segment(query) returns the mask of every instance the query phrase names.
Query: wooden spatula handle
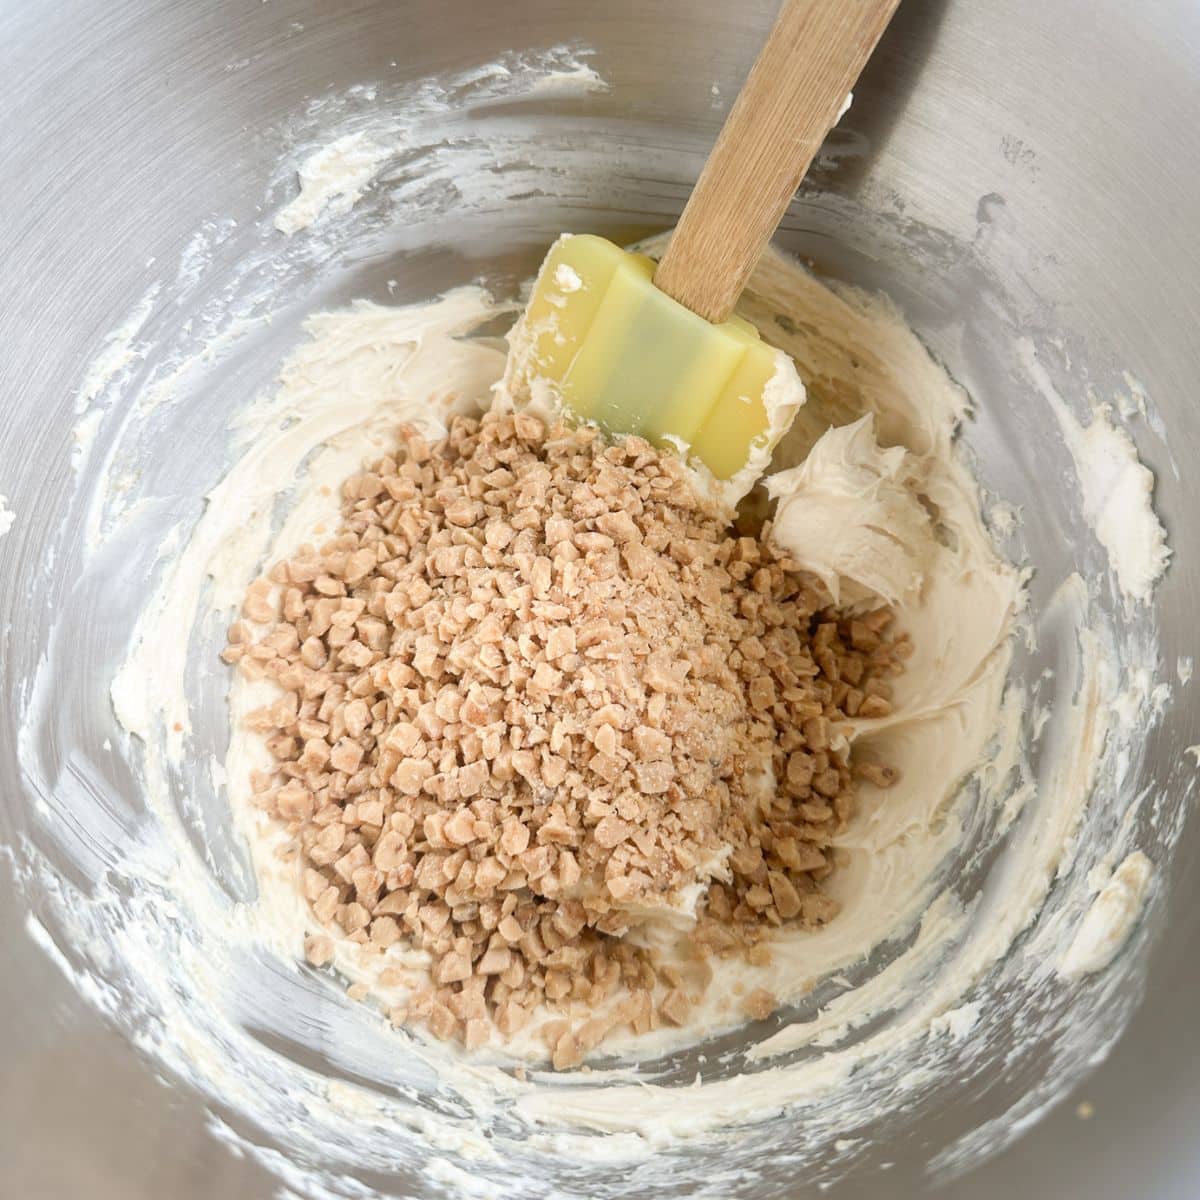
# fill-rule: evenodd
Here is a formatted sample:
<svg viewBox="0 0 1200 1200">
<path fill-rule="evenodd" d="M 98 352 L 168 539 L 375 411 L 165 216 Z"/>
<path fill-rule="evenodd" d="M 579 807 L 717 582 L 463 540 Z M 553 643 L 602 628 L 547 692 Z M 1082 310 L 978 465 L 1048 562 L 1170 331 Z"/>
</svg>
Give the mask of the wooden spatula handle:
<svg viewBox="0 0 1200 1200">
<path fill-rule="evenodd" d="M 654 284 L 688 308 L 715 323 L 728 318 L 789 203 L 900 0 L 785 0 L 776 22 L 728 116 L 656 272 Z"/>
</svg>

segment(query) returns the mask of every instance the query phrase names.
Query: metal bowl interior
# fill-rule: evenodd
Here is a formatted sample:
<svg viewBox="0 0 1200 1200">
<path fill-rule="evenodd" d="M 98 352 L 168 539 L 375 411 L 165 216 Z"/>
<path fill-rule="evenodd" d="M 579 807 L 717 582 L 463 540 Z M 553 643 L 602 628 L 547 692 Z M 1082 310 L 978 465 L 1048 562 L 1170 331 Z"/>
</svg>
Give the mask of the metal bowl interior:
<svg viewBox="0 0 1200 1200">
<path fill-rule="evenodd" d="M 772 3 L 608 5 L 532 0 L 515 10 L 485 3 L 217 3 L 200 8 L 127 0 L 96 12 L 79 0 L 47 10 L 0 2 L 0 34 L 11 51 L 0 94 L 9 121 L 0 151 L 7 285 L 0 301 L 1 491 L 14 518 L 0 548 L 0 779 L 2 956 L 0 1126 L 18 1193 L 99 1196 L 271 1194 L 278 1176 L 302 1193 L 327 1169 L 342 1194 L 455 1195 L 456 1180 L 417 1147 L 406 1170 L 355 1145 L 321 1147 L 268 1135 L 233 1101 L 191 1090 L 147 1049 L 154 1012 L 75 990 L 81 964 L 105 978 L 32 859 L 74 864 L 70 881 L 86 897 L 145 813 L 136 776 L 136 747 L 122 754 L 108 693 L 166 529 L 194 524 L 225 465 L 238 409 L 269 384 L 309 313 L 364 296 L 384 303 L 423 298 L 472 279 L 511 294 L 561 229 L 586 229 L 626 241 L 670 226 L 771 17 Z M 917 1195 L 948 1180 L 947 1196 L 1007 1196 L 1017 1175 L 1037 1194 L 1193 1196 L 1200 1167 L 1183 1115 L 1200 1099 L 1200 1077 L 1185 1053 L 1197 959 L 1200 834 L 1180 827 L 1193 790 L 1200 717 L 1176 665 L 1190 654 L 1200 563 L 1189 518 L 1200 502 L 1188 465 L 1200 444 L 1193 404 L 1200 266 L 1194 214 L 1200 210 L 1200 11 L 1186 1 L 1005 3 L 927 2 L 904 6 L 781 228 L 778 243 L 832 278 L 886 292 L 976 403 L 962 440 L 986 492 L 1022 507 L 1004 552 L 1034 567 L 1028 601 L 1036 625 L 1071 571 L 1090 582 L 1094 617 L 1117 640 L 1122 668 L 1171 685 L 1173 696 L 1122 765 L 1099 784 L 1086 818 L 1097 847 L 1127 836 L 1157 863 L 1159 885 L 1115 978 L 1075 986 L 998 968 L 992 984 L 1014 992 L 984 1036 L 987 1052 L 847 1136 L 853 1150 L 826 1153 L 801 1116 L 784 1114 L 731 1145 L 666 1150 L 646 1168 L 606 1167 L 602 1194 L 693 1195 L 719 1175 L 725 1195 L 801 1196 L 820 1183 L 838 1196 Z M 1066 402 L 1084 418 L 1092 398 L 1130 402 L 1120 417 L 1158 478 L 1155 501 L 1175 554 L 1150 611 L 1128 611 L 1079 505 L 1073 465 L 1054 415 L 1011 351 L 1017 336 L 1036 341 Z M 456 80 L 445 123 L 421 128 L 354 208 L 317 238 L 271 239 L 271 214 L 293 191 L 295 153 L 389 111 L 402 121 L 433 78 Z M 378 1086 L 360 1024 L 330 998 L 299 991 L 306 1021 L 325 1022 L 328 1054 L 314 1056 L 280 1029 L 260 1029 L 263 1047 L 330 1076 Z M 187 827 L 235 897 L 254 891 L 205 766 L 171 784 L 196 800 Z M 512 98 L 473 72 L 497 60 L 518 76 L 531 53 L 585 61 L 607 86 L 584 92 L 533 86 Z M 141 314 L 136 355 L 80 447 L 88 367 L 129 314 Z M 143 507 L 97 554 L 90 486 L 104 456 L 127 465 L 129 497 Z M 531 1157 L 545 1194 L 601 1195 L 597 1169 Z M 136 403 L 174 360 L 209 343 L 220 347 L 157 408 Z M 667 1083 L 734 1070 L 722 1044 L 657 1064 Z M 204 718 L 197 729 L 198 765 L 226 736 L 222 692 L 196 675 Z M 1046 623 L 1015 669 L 1031 682 L 1075 648 Z M 70 785 L 95 795 L 94 820 L 77 830 L 53 820 L 55 790 Z M 1085 1022 L 1085 1038 L 1018 1040 L 1013 1027 L 1034 1013 L 1048 1028 Z M 1083 1079 L 1092 1121 L 1060 1104 L 1015 1151 L 999 1153 Z M 1069 700 L 1066 676 L 1043 683 L 1040 701 Z M 963 887 L 987 887 L 986 861 Z"/>
</svg>

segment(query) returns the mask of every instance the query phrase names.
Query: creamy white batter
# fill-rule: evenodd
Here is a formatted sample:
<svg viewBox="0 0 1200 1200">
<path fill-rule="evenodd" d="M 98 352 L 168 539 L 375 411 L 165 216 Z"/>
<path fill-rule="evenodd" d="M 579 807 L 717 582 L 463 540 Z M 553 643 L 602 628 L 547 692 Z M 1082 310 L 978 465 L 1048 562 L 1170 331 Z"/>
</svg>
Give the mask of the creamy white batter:
<svg viewBox="0 0 1200 1200">
<path fill-rule="evenodd" d="M 898 605 L 900 627 L 912 632 L 916 651 L 896 689 L 893 716 L 854 724 L 863 752 L 898 767 L 901 781 L 887 792 L 862 785 L 862 815 L 842 843 L 844 860 L 828 888 L 845 908 L 823 931 L 783 933 L 768 968 L 733 959 L 721 961 L 692 1027 L 654 1035 L 652 1053 L 739 1022 L 742 995 L 763 986 L 786 1002 L 911 927 L 930 899 L 938 866 L 962 836 L 952 797 L 965 774 L 1014 751 L 1011 735 L 998 741 L 1001 696 L 1008 660 L 1005 642 L 1018 601 L 1018 573 L 998 559 L 982 529 L 974 484 L 949 453 L 950 430 L 918 450 L 878 448 L 868 416 L 822 435 L 801 467 L 767 478 L 780 504 L 779 540 L 803 563 L 844 591 L 873 594 Z M 269 412 L 292 422 L 279 433 L 260 435 L 217 491 L 147 617 L 140 646 L 118 675 L 113 694 L 122 723 L 148 738 L 166 694 L 151 683 L 176 652 L 179 629 L 190 624 L 206 578 L 219 604 L 235 600 L 265 562 L 276 561 L 337 524 L 339 485 L 364 459 L 386 453 L 395 425 L 407 420 L 436 436 L 449 407 L 512 401 L 503 391 L 504 354 L 461 336 L 495 316 L 495 307 L 479 289 L 461 289 L 436 302 L 397 309 L 365 304 L 316 317 L 307 324 L 312 340 L 290 358 Z M 955 422 L 962 396 L 885 305 L 850 292 L 840 300 L 781 259 L 772 257 L 751 286 L 760 299 L 804 323 L 819 323 L 846 353 L 892 338 L 902 357 L 877 365 L 879 418 L 917 444 L 940 423 Z M 224 771 L 233 803 L 251 840 L 275 920 L 287 911 L 290 928 L 273 934 L 299 952 L 304 932 L 318 929 L 297 901 L 296 867 L 281 868 L 273 851 L 282 834 L 250 804 L 249 771 L 272 762 L 260 737 L 244 731 L 240 716 L 270 699 L 274 685 L 237 680 L 232 690 L 233 735 Z M 401 949 L 363 958 L 354 943 L 342 942 L 336 962 L 346 977 L 371 983 L 386 1005 L 400 996 L 373 981 L 380 971 L 421 958 Z M 172 694 L 172 753 L 180 754 L 188 716 L 185 694 Z M 886 519 L 891 544 L 901 543 L 898 563 L 862 547 Z M 275 498 L 299 481 L 278 534 L 269 534 Z M 605 1044 L 606 1052 L 647 1051 L 630 1033 Z M 919 410 L 924 424 L 916 431 L 897 424 Z M 538 1055 L 545 1049 L 530 1036 L 517 1052 Z M 963 913 L 945 912 L 945 935 L 957 928 Z M 837 372 L 837 362 L 815 361 L 814 371 Z M 938 505 L 940 530 L 920 499 Z M 823 1021 L 805 1031 L 817 1037 Z"/>
<path fill-rule="evenodd" d="M 696 1175 L 694 1194 L 725 1195 L 760 1162 L 784 1156 L 800 1176 L 851 1161 L 860 1142 L 848 1133 L 919 1102 L 929 1089 L 987 1052 L 1020 998 L 1023 1024 L 1007 1036 L 1011 1053 L 1036 1036 L 1053 1048 L 1046 1078 L 942 1158 L 949 1166 L 994 1148 L 1043 1109 L 1097 1049 L 1088 1014 L 1119 1011 L 1126 981 L 1117 956 L 1154 881 L 1133 844 L 1140 801 L 1117 802 L 1167 693 L 1155 669 L 1155 633 L 1140 612 L 1166 559 L 1144 469 L 1110 416 L 1090 441 L 1062 428 L 1079 468 L 1080 499 L 1133 615 L 1126 628 L 1109 621 L 1083 578 L 1069 571 L 1035 623 L 1023 614 L 1022 572 L 993 550 L 972 472 L 954 445 L 969 402 L 884 299 L 824 286 L 779 258 L 766 259 L 741 310 L 795 360 L 809 399 L 777 458 L 781 527 L 796 553 L 850 596 L 857 588 L 896 598 L 917 648 L 893 718 L 858 728 L 859 745 L 901 765 L 902 784 L 865 802 L 832 885 L 846 909 L 825 931 L 787 936 L 772 967 L 715 983 L 696 1027 L 639 1049 L 642 1057 L 736 1020 L 721 999 L 735 984 L 768 986 L 797 1002 L 792 1020 L 753 1030 L 739 1053 L 723 1046 L 672 1078 L 668 1061 L 640 1070 L 620 1061 L 588 1075 L 518 1081 L 498 1065 L 396 1030 L 299 963 L 307 911 L 245 799 L 245 774 L 263 751 L 236 727 L 237 713 L 258 702 L 242 682 L 231 695 L 235 737 L 200 774 L 194 760 L 224 678 L 205 673 L 216 647 L 196 632 L 219 624 L 263 562 L 283 554 L 336 517 L 335 484 L 384 447 L 401 419 L 435 428 L 449 405 L 484 403 L 503 370 L 503 346 L 469 336 L 484 321 L 516 311 L 471 286 L 410 308 L 365 304 L 312 317 L 273 390 L 244 407 L 230 437 L 229 464 L 202 511 L 177 518 L 160 546 L 160 574 L 111 689 L 144 819 L 116 834 L 76 774 L 49 774 L 41 748 L 70 652 L 55 639 L 21 703 L 23 767 L 45 800 L 47 825 L 89 828 L 92 850 L 70 850 L 92 887 L 86 898 L 31 847 L 21 867 L 54 902 L 54 925 L 30 917 L 29 930 L 92 1001 L 169 1071 L 220 1103 L 235 1127 L 213 1118 L 216 1132 L 255 1154 L 302 1193 L 342 1188 L 357 1170 L 418 1171 L 455 1194 L 545 1196 L 550 1165 L 579 1160 L 598 1168 L 584 1194 L 621 1192 L 625 1166 L 637 1162 L 642 1191 Z M 279 288 L 273 257 L 285 253 L 333 261 L 319 231 L 370 195 L 387 146 L 430 147 L 424 170 L 457 186 L 454 237 L 495 189 L 494 164 L 512 162 L 512 188 L 539 187 L 572 164 L 569 151 L 518 138 L 507 123 L 485 144 L 420 94 L 406 99 L 403 119 L 330 110 L 328 135 L 299 154 L 313 168 L 301 194 L 279 192 L 245 276 Z M 247 302 L 207 332 L 208 344 L 136 387 L 128 371 L 149 353 L 145 312 L 130 314 L 85 383 L 82 471 L 104 455 L 97 491 L 84 494 L 85 567 L 146 528 L 135 467 L 117 451 L 262 320 Z M 478 106 L 596 77 L 564 51 L 481 70 L 453 83 Z M 234 901 L 213 876 L 227 856 L 206 825 L 225 787 L 257 870 Z M 1016 621 L 1023 638 L 1059 646 L 1057 703 L 1046 712 L 1036 765 L 1028 760 L 1045 679 L 1005 680 L 1024 643 L 1008 637 Z M 1122 487 L 1123 507 L 1102 506 L 1085 461 L 1102 434 Z M 1044 996 L 1060 973 L 1095 981 L 1071 1023 Z M 1008 836 L 982 887 L 957 894 L 946 870 L 971 871 Z M 322 1057 L 320 1071 L 254 1034 L 260 1028 Z M 901 538 L 881 558 L 877 521 Z M 362 969 L 345 948 L 335 964 L 350 979 Z M 413 183 L 412 221 L 430 201 Z M 587 153 L 621 161 L 599 138 Z"/>
</svg>

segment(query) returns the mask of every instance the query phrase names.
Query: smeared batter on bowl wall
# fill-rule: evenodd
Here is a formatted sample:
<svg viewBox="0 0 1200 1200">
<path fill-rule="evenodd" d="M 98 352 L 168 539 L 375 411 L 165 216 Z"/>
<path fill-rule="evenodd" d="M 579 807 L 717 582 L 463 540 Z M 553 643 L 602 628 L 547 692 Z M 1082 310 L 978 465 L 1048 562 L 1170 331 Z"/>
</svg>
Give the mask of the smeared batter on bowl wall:
<svg viewBox="0 0 1200 1200">
<path fill-rule="evenodd" d="M 761 1170 L 786 1147 L 793 1176 L 832 1180 L 955 1081 L 1036 1050 L 1040 1069 L 1002 1117 L 944 1150 L 939 1166 L 954 1170 L 1008 1142 L 1112 1043 L 1132 1005 L 1131 958 L 1117 957 L 1084 988 L 1059 974 L 1091 900 L 1090 937 L 1099 946 L 1109 873 L 1129 854 L 1141 803 L 1129 795 L 1149 728 L 1167 699 L 1145 573 L 1116 571 L 1134 582 L 1127 621 L 1115 621 L 1098 592 L 1108 582 L 1037 562 L 1060 582 L 1052 603 L 1022 614 L 1019 572 L 992 549 L 970 469 L 954 442 L 969 403 L 884 300 L 826 287 L 784 262 L 768 260 L 743 311 L 796 360 L 810 398 L 781 457 L 796 491 L 837 507 L 846 497 L 822 492 L 830 450 L 855 457 L 842 465 L 910 486 L 933 502 L 925 554 L 914 554 L 907 619 L 930 661 L 912 672 L 906 722 L 886 732 L 897 755 L 933 748 L 914 778 L 938 779 L 943 791 L 890 798 L 853 849 L 840 920 L 776 964 L 797 995 L 787 1019 L 736 1044 L 718 1038 L 704 1063 L 680 1053 L 564 1081 L 533 1074 L 528 1081 L 395 1031 L 296 961 L 306 915 L 296 890 L 275 885 L 261 830 L 223 822 L 252 750 L 238 735 L 228 747 L 224 677 L 205 672 L 230 608 L 263 557 L 300 539 L 333 505 L 319 487 L 349 475 L 401 418 L 433 423 L 449 390 L 481 398 L 502 367 L 502 348 L 471 333 L 506 307 L 471 287 L 417 307 L 362 306 L 317 317 L 273 388 L 242 398 L 224 469 L 184 497 L 154 466 L 189 407 L 233 383 L 223 364 L 251 363 L 249 378 L 264 386 L 278 363 L 258 347 L 270 319 L 289 317 L 295 281 L 334 267 L 349 238 L 404 224 L 424 243 L 488 239 L 500 163 L 514 164 L 511 188 L 595 185 L 620 208 L 617 163 L 630 149 L 596 138 L 568 159 L 510 116 L 489 127 L 487 107 L 565 78 L 597 86 L 567 51 L 487 67 L 437 89 L 362 102 L 339 96 L 306 115 L 257 229 L 212 228 L 123 342 L 122 359 L 84 402 L 77 519 L 56 548 L 86 586 L 111 579 L 115 562 L 136 564 L 157 579 L 121 664 L 112 663 L 113 699 L 131 740 L 59 700 L 85 688 L 92 666 L 73 653 L 75 632 L 62 626 L 19 702 L 23 772 L 44 803 L 44 831 L 22 851 L 20 875 L 43 900 L 28 928 L 82 991 L 167 1072 L 211 1097 L 216 1131 L 259 1157 L 300 1193 L 338 1194 L 363 1170 L 420 1177 L 449 1194 L 606 1196 L 671 1186 L 698 1195 L 762 1194 Z M 284 244 L 272 221 L 292 199 L 296 163 L 358 131 L 376 146 L 426 147 L 420 180 L 383 156 L 352 211 L 317 213 Z M 187 330 L 173 305 L 204 292 L 203 247 L 238 244 L 238 271 L 213 285 L 204 319 Z M 877 441 L 902 457 L 820 436 L 871 413 Z M 1004 680 L 1022 664 L 1026 637 L 1055 653 L 1054 676 Z M 1123 519 L 1158 529 L 1139 481 Z M 823 569 L 838 571 L 837 546 L 822 546 Z M 1115 934 L 1138 936 L 1124 907 Z M 54 755 L 74 746 L 69 771 Z M 1019 639 L 1004 640 L 1015 610 Z M 922 744 L 927 722 L 944 735 Z M 472 105 L 472 129 L 455 112 Z"/>
</svg>

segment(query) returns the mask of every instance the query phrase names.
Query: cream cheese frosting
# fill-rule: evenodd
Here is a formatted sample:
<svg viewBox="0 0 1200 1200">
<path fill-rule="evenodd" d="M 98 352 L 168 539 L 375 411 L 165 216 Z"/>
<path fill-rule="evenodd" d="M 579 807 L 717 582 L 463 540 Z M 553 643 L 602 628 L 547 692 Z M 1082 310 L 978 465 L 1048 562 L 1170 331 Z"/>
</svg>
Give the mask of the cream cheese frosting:
<svg viewBox="0 0 1200 1200">
<path fill-rule="evenodd" d="M 681 1031 L 660 1030 L 646 1042 L 626 1033 L 605 1044 L 613 1054 L 661 1053 L 742 1023 L 741 996 L 762 986 L 786 1003 L 802 997 L 816 981 L 867 957 L 879 943 L 912 927 L 926 908 L 938 870 L 963 833 L 951 802 L 961 780 L 995 754 L 1013 754 L 1012 744 L 996 745 L 1008 652 L 1006 642 L 1020 594 L 1017 572 L 998 558 L 982 528 L 974 485 L 953 459 L 938 456 L 949 440 L 924 439 L 926 429 L 956 418 L 961 393 L 943 374 L 917 374 L 929 390 L 919 398 L 900 391 L 907 408 L 890 406 L 823 433 L 798 467 L 767 477 L 780 516 L 773 535 L 802 565 L 832 582 L 849 602 L 872 594 L 897 604 L 899 625 L 912 633 L 916 649 L 888 719 L 854 722 L 859 751 L 897 766 L 901 782 L 886 792 L 862 786 L 863 814 L 841 843 L 842 863 L 829 888 L 844 910 L 825 930 L 783 932 L 767 968 L 721 960 L 692 1025 Z M 283 366 L 280 389 L 258 416 L 244 456 L 218 488 L 144 619 L 136 646 L 113 685 L 114 704 L 125 727 L 148 739 L 165 701 L 170 722 L 169 754 L 180 756 L 189 714 L 177 630 L 196 619 L 205 579 L 218 606 L 234 602 L 262 564 L 280 559 L 336 522 L 338 486 L 366 457 L 385 453 L 391 429 L 404 420 L 436 437 L 452 407 L 517 402 L 506 390 L 502 350 L 464 335 L 495 317 L 497 309 L 480 289 L 466 288 L 429 303 L 395 309 L 367 303 L 314 317 L 306 325 L 310 338 Z M 320 928 L 297 899 L 296 867 L 278 858 L 281 834 L 251 803 L 249 772 L 270 762 L 260 737 L 245 730 L 243 716 L 270 698 L 272 684 L 237 681 L 231 690 L 232 736 L 223 771 L 240 826 L 252 842 L 272 944 L 301 948 L 304 935 Z M 352 942 L 340 942 L 334 964 L 345 978 L 367 985 L 385 1006 L 402 995 L 423 957 L 400 948 L 386 956 L 363 956 Z M 868 298 L 846 293 L 847 335 L 874 343 L 884 329 L 922 364 L 928 357 L 892 314 Z M 782 258 L 771 257 L 756 286 L 781 286 L 797 320 L 825 321 L 796 303 L 828 306 L 835 298 Z M 872 432 L 877 419 L 925 449 L 880 448 Z M 270 532 L 277 495 L 289 492 L 288 516 L 277 532 Z M 532 1035 L 511 1047 L 518 1056 L 539 1058 L 545 1050 Z M 400 966 L 406 983 L 381 984 L 380 972 Z M 937 494 L 941 539 L 923 504 Z M 944 905 L 942 937 L 964 918 Z M 670 945 L 670 923 L 642 935 Z M 915 431 L 897 423 L 919 411 L 923 422 Z M 882 535 L 890 556 L 873 552 Z M 822 1022 L 804 1036 L 820 1037 Z"/>
<path fill-rule="evenodd" d="M 1094 973 L 1109 965 L 1126 941 L 1139 915 L 1153 875 L 1153 865 L 1144 853 L 1136 850 L 1125 858 L 1104 884 L 1085 916 L 1060 966 L 1061 972 L 1068 977 Z"/>
<path fill-rule="evenodd" d="M 934 541 L 930 516 L 919 500 L 919 483 L 910 475 L 912 458 L 904 446 L 880 447 L 874 436 L 874 414 L 868 414 L 846 426 L 832 427 L 820 437 L 800 466 L 772 474 L 766 480 L 767 493 L 775 503 L 774 536 L 825 583 L 836 603 L 852 605 L 874 598 L 892 606 L 916 598 L 933 557 Z"/>
</svg>

